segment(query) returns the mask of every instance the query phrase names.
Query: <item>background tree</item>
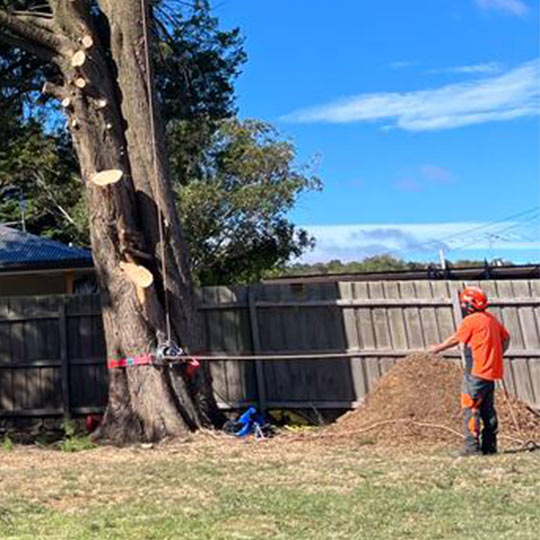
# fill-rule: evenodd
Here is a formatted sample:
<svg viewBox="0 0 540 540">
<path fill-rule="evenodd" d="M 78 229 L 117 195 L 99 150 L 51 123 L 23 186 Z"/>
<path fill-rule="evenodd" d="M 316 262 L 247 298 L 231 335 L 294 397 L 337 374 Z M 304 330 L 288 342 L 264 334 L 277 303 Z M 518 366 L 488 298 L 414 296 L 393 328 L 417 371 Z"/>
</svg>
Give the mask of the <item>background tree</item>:
<svg viewBox="0 0 540 540">
<path fill-rule="evenodd" d="M 54 111 L 48 102 L 40 97 L 38 90 L 47 76 L 52 74 L 51 65 L 19 48 L 10 47 L 0 43 L 0 191 L 3 195 L 0 199 L 0 222 L 20 222 L 19 198 L 25 201 L 26 224 L 28 229 L 66 241 L 84 241 L 88 236 L 80 202 L 82 183 L 77 174 L 77 166 L 69 139 L 65 131 L 58 134 L 46 133 L 42 126 L 47 123 L 53 125 Z"/>
<path fill-rule="evenodd" d="M 5 196 L 0 198 L 0 223 L 21 221 L 21 198 L 24 203 L 25 227 L 30 231 L 66 242 L 73 242 L 79 245 L 88 245 L 89 241 L 85 207 L 82 192 L 83 186 L 77 170 L 77 164 L 67 134 L 49 135 L 42 130 L 42 122 L 32 118 L 23 122 L 18 117 L 12 117 L 0 125 L 0 188 Z"/>
<path fill-rule="evenodd" d="M 310 263 L 296 263 L 284 266 L 276 270 L 272 275 L 273 277 L 295 275 L 354 273 L 381 272 L 416 270 L 424 270 L 433 267 L 433 263 L 409 261 L 386 254 L 363 258 L 365 259 L 357 261 L 343 262 L 339 260 L 332 260 L 328 262 Z M 456 268 L 489 267 L 488 261 L 468 260 L 459 260 L 454 262 L 445 261 L 448 269 Z M 501 261 L 498 263 L 509 267 L 514 264 L 510 261 Z M 434 268 L 440 268 L 437 262 Z"/>
<path fill-rule="evenodd" d="M 320 188 L 320 182 L 308 166 L 299 170 L 294 166 L 295 148 L 290 142 L 279 140 L 277 132 L 268 124 L 253 120 L 242 122 L 233 119 L 220 124 L 202 155 L 195 175 L 178 187 L 180 209 L 186 224 L 186 237 L 192 249 L 192 261 L 194 272 L 203 284 L 217 284 L 247 282 L 259 280 L 265 272 L 282 266 L 293 256 L 298 256 L 312 245 L 312 240 L 304 230 L 296 228 L 285 216 L 304 191 Z"/>
<path fill-rule="evenodd" d="M 43 2 L 2 0 L 0 4 L 0 43 L 35 55 L 42 63 L 41 71 L 47 78 L 44 91 L 62 102 L 79 162 L 84 183 L 93 256 L 101 292 L 108 358 L 134 356 L 155 350 L 157 332 L 165 331 L 189 350 L 200 348 L 201 334 L 182 228 L 175 208 L 165 148 L 163 124 L 155 103 L 155 94 L 148 50 L 152 45 L 147 21 L 154 20 L 146 2 L 123 0 L 50 0 Z M 141 366 L 136 369 L 114 370 L 110 372 L 109 400 L 100 435 L 116 442 L 159 439 L 180 434 L 209 422 L 218 413 L 207 378 L 199 388 L 194 388 L 179 374 L 151 366 Z M 145 265 L 152 275 L 152 285 L 144 288 L 125 271 L 128 263 L 140 269 Z M 100 182 L 104 177 L 118 182 L 106 185 Z"/>
</svg>

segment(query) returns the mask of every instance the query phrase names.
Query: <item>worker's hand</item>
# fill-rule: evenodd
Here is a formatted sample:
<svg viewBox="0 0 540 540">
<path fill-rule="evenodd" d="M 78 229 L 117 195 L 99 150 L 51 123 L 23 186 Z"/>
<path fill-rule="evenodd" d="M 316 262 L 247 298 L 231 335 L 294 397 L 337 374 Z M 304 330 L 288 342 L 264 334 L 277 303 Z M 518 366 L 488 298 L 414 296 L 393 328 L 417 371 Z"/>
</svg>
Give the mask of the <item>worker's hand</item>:
<svg viewBox="0 0 540 540">
<path fill-rule="evenodd" d="M 439 345 L 437 344 L 433 344 L 435 345 L 429 345 L 427 349 L 429 353 L 437 354 L 439 351 Z"/>
</svg>

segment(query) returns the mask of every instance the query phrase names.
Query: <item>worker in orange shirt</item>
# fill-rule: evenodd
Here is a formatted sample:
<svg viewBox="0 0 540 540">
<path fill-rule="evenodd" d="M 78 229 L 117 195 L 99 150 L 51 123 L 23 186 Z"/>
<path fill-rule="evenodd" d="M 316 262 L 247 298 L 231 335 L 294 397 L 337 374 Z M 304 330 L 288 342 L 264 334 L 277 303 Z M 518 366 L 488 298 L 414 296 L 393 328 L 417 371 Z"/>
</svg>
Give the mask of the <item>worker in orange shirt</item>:
<svg viewBox="0 0 540 540">
<path fill-rule="evenodd" d="M 491 314 L 486 311 L 488 300 L 484 292 L 476 287 L 467 287 L 460 295 L 461 307 L 466 315 L 456 332 L 440 344 L 429 346 L 429 352 L 438 353 L 460 344 L 464 347 L 466 363 L 461 401 L 465 414 L 465 447 L 461 455 L 492 454 L 497 453 L 497 434 L 498 424 L 494 401 L 494 393 L 495 381 L 503 378 L 503 354 L 510 342 L 510 335 L 504 326 Z"/>
</svg>

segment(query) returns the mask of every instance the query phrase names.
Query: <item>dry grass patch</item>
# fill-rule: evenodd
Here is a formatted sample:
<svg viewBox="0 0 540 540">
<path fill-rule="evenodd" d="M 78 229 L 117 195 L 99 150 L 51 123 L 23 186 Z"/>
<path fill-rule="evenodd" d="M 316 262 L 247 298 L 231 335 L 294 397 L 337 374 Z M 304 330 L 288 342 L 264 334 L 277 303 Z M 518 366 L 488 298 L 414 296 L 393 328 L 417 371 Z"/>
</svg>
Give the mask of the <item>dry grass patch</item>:
<svg viewBox="0 0 540 540">
<path fill-rule="evenodd" d="M 71 454 L 43 449 L 15 447 L 13 451 L 0 453 L 0 538 L 74 539 L 107 538 L 175 539 L 288 538 L 300 539 L 409 538 L 535 538 L 540 524 L 540 513 L 537 502 L 540 496 L 540 453 L 507 454 L 491 458 L 451 459 L 443 448 L 424 451 L 388 449 L 350 441 L 311 438 L 307 440 L 282 436 L 260 442 L 202 434 L 187 442 L 172 442 L 147 449 L 136 447 L 122 449 L 102 448 Z M 484 528 L 478 531 L 478 511 L 483 515 Z"/>
</svg>

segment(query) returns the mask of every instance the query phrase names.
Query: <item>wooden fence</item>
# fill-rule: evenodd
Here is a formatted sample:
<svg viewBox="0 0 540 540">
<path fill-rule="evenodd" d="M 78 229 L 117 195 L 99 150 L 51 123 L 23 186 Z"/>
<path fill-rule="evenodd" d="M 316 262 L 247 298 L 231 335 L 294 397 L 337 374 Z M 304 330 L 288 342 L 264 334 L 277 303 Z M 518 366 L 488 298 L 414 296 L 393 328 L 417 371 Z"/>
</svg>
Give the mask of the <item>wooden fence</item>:
<svg viewBox="0 0 540 540">
<path fill-rule="evenodd" d="M 95 295 L 81 296 L 68 295 L 64 296 L 47 296 L 0 298 L 0 417 L 39 416 L 82 414 L 101 411 L 107 400 L 105 354 L 99 297 Z"/>
<path fill-rule="evenodd" d="M 466 283 L 453 281 L 388 281 L 269 285 L 242 287 L 207 287 L 200 291 L 200 307 L 204 321 L 206 350 L 216 357 L 211 363 L 216 397 L 222 408 L 238 408 L 257 403 L 269 408 L 330 408 L 345 409 L 355 407 L 372 389 L 381 375 L 407 354 L 442 340 L 454 330 L 461 317 L 457 293 Z M 0 299 L 0 416 L 37 416 L 84 413 L 102 410 L 106 402 L 106 371 L 99 301 L 96 296 L 55 296 Z M 510 391 L 536 408 L 540 408 L 540 280 L 466 282 L 467 285 L 479 285 L 489 293 L 492 312 L 500 318 L 512 334 L 511 348 L 506 355 L 506 383 Z M 459 352 L 451 352 L 448 356 L 459 362 Z"/>
<path fill-rule="evenodd" d="M 214 387 L 220 400 L 234 407 L 258 399 L 271 407 L 351 408 L 357 405 L 373 388 L 380 376 L 394 365 L 397 360 L 432 343 L 438 343 L 453 332 L 461 318 L 457 292 L 466 284 L 454 281 L 382 281 L 272 285 L 230 288 L 222 287 L 206 288 L 201 291 L 201 301 L 207 337 L 207 348 L 217 354 L 233 355 L 252 351 L 267 358 L 250 364 L 238 361 L 213 362 Z M 481 287 L 490 295 L 491 311 L 502 320 L 512 334 L 512 345 L 506 356 L 506 383 L 510 391 L 533 406 L 540 408 L 540 280 L 466 282 Z M 272 355 L 298 355 L 303 359 L 271 360 Z M 459 361 L 459 352 L 455 351 L 446 355 Z"/>
</svg>

